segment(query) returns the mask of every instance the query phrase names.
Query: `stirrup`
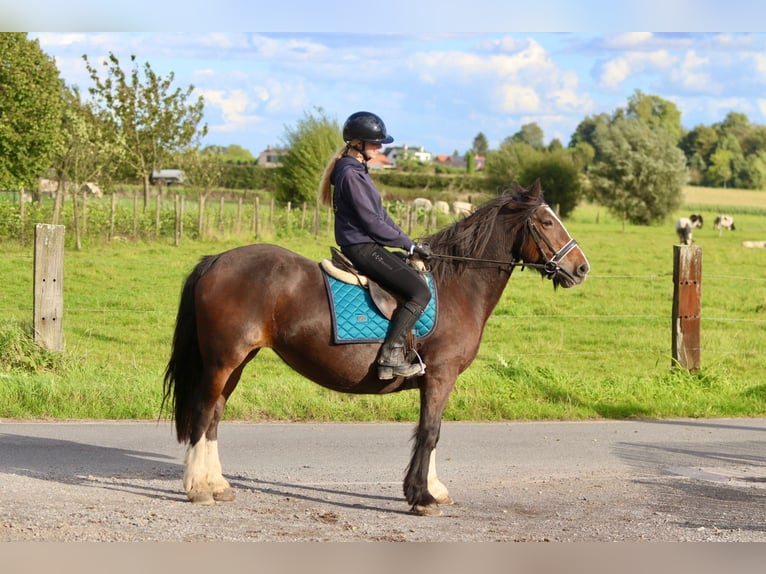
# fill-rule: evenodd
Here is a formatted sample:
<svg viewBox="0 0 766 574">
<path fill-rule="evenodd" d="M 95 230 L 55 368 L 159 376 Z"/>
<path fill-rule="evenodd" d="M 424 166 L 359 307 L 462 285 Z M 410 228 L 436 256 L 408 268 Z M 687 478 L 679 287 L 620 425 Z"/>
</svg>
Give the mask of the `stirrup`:
<svg viewBox="0 0 766 574">
<path fill-rule="evenodd" d="M 378 364 L 378 378 L 381 380 L 388 380 L 400 376 L 405 378 L 409 378 L 415 376 L 425 374 L 425 365 L 421 363 L 406 363 L 406 362 L 399 365 L 392 365 Z"/>
</svg>

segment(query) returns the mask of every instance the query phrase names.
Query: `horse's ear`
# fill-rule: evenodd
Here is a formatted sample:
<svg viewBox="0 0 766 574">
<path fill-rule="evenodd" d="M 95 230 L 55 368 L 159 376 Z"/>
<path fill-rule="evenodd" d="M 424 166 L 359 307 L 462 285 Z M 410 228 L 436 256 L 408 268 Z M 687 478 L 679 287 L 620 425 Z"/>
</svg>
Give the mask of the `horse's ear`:
<svg viewBox="0 0 766 574">
<path fill-rule="evenodd" d="M 541 183 L 539 178 L 536 178 L 529 190 L 529 197 L 536 200 L 540 198 L 542 193 L 542 188 Z"/>
</svg>

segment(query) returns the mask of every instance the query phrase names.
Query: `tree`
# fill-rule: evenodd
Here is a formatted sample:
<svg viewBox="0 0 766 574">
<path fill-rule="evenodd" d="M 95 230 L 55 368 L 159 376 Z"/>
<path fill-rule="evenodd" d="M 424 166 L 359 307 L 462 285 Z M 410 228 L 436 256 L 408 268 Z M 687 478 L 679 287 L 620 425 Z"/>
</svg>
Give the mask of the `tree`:
<svg viewBox="0 0 766 574">
<path fill-rule="evenodd" d="M 543 148 L 544 144 L 544 140 L 543 131 L 537 123 L 533 122 L 527 124 L 523 124 L 520 130 L 511 136 L 510 141 L 513 142 L 525 143 L 537 149 Z"/>
<path fill-rule="evenodd" d="M 579 123 L 570 139 L 569 148 L 578 150 L 577 154 L 581 161 L 577 163 L 582 166 L 583 171 L 587 171 L 591 163 L 598 160 L 598 151 L 595 142 L 594 136 L 596 129 L 599 125 L 604 125 L 609 124 L 611 120 L 608 114 L 602 113 L 594 116 L 588 116 Z"/>
<path fill-rule="evenodd" d="M 485 176 L 490 186 L 500 191 L 518 179 L 523 165 L 535 157 L 535 149 L 527 143 L 513 142 L 510 138 L 506 138 L 500 148 L 489 152 L 485 164 Z"/>
<path fill-rule="evenodd" d="M 475 171 L 475 155 L 473 150 L 469 150 L 465 155 L 466 165 L 466 172 L 472 175 Z"/>
<path fill-rule="evenodd" d="M 489 150 L 489 146 L 487 138 L 483 132 L 479 132 L 475 137 L 473 141 L 472 147 L 472 151 L 477 155 L 485 158 Z"/>
<path fill-rule="evenodd" d="M 143 183 L 144 195 L 144 208 L 148 204 L 150 177 L 153 171 L 167 167 L 166 163 L 173 157 L 189 147 L 195 147 L 199 139 L 207 133 L 207 126 L 198 127 L 203 117 L 204 101 L 201 95 L 196 101 L 186 104 L 194 89 L 190 84 L 184 91 L 179 87 L 172 89 L 174 77 L 172 71 L 165 79 L 155 73 L 148 62 L 143 65 L 144 79 L 140 78 L 135 56 L 131 54 L 130 61 L 134 65 L 127 76 L 117 57 L 111 51 L 107 61 L 103 63 L 105 78 L 101 78 L 98 71 L 88 60 L 87 55 L 82 55 L 94 86 L 89 89 L 95 106 L 105 124 L 111 127 L 111 136 L 121 151 L 123 160 Z"/>
<path fill-rule="evenodd" d="M 117 151 L 113 147 L 110 139 L 105 134 L 105 130 L 90 104 L 83 102 L 79 90 L 75 87 L 70 88 L 62 85 L 62 99 L 64 105 L 60 130 L 61 137 L 51 161 L 52 167 L 56 175 L 58 185 L 54 207 L 53 222 L 57 224 L 67 187 L 71 188 L 75 210 L 75 231 L 78 250 L 80 245 L 79 223 L 77 217 L 77 193 L 84 182 L 95 182 L 101 187 L 107 187 L 112 181 Z"/>
<path fill-rule="evenodd" d="M 558 208 L 558 212 L 561 217 L 567 217 L 577 205 L 580 199 L 582 189 L 580 171 L 574 162 L 570 153 L 565 150 L 552 151 L 539 151 L 528 161 L 522 166 L 518 176 L 519 183 L 524 186 L 530 186 L 536 179 L 540 180 L 545 197 L 547 203 Z"/>
<path fill-rule="evenodd" d="M 590 168 L 591 189 L 596 199 L 613 213 L 635 224 L 647 225 L 661 221 L 681 206 L 683 189 L 686 182 L 685 159 L 683 152 L 678 148 L 667 130 L 649 127 L 646 123 L 633 119 L 618 118 L 609 125 L 601 124 L 595 129 L 594 138 L 601 159 Z"/>
<path fill-rule="evenodd" d="M 178 158 L 189 186 L 197 189 L 197 196 L 199 204 L 198 231 L 200 239 L 204 239 L 204 207 L 209 194 L 217 187 L 221 185 L 223 179 L 224 165 L 221 150 L 214 147 L 209 147 L 202 151 L 196 148 L 189 148 Z"/>
<path fill-rule="evenodd" d="M 250 151 L 236 144 L 232 144 L 228 146 L 207 146 L 204 151 L 210 153 L 215 154 L 223 163 L 252 164 L 256 162 L 256 159 Z"/>
<path fill-rule="evenodd" d="M 50 161 L 59 141 L 63 105 L 61 97 L 62 83 L 55 62 L 42 51 L 37 40 L 28 40 L 26 33 L 1 33 L 0 38 L 0 189 L 37 189 L 36 181 L 50 166 Z"/>
<path fill-rule="evenodd" d="M 284 139 L 285 147 L 288 151 L 283 157 L 278 176 L 275 197 L 282 202 L 291 201 L 295 203 L 314 202 L 317 198 L 317 190 L 324 168 L 331 157 L 343 144 L 340 128 L 337 121 L 328 119 L 322 108 L 315 108 L 315 114 L 306 112 L 296 126 L 286 128 Z"/>
<path fill-rule="evenodd" d="M 637 89 L 629 99 L 627 113 L 627 119 L 636 119 L 645 123 L 651 127 L 658 127 L 667 130 L 675 143 L 679 142 L 683 135 L 683 128 L 681 124 L 681 113 L 675 104 L 658 96 L 645 94 Z"/>
<path fill-rule="evenodd" d="M 711 155 L 710 162 L 707 172 L 707 181 L 715 186 L 727 187 L 731 181 L 734 173 L 733 166 L 734 154 L 731 150 L 723 148 L 719 148 Z"/>
</svg>

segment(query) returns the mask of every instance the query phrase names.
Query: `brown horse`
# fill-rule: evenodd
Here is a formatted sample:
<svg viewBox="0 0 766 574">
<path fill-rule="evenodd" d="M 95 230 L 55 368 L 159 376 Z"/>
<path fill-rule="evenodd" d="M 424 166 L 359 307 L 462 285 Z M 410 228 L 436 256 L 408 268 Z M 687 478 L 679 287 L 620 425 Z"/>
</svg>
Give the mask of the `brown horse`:
<svg viewBox="0 0 766 574">
<path fill-rule="evenodd" d="M 544 203 L 539 181 L 526 189 L 517 185 L 477 209 L 474 213 L 425 239 L 435 254 L 429 262 L 438 294 L 439 314 L 433 332 L 421 342 L 418 351 L 427 366 L 425 373 L 407 380 L 380 381 L 375 364 L 379 344 L 333 344 L 328 298 L 318 263 L 278 246 L 265 244 L 244 246 L 201 259 L 183 286 L 171 354 L 164 380 L 164 400 L 172 402 L 178 441 L 188 443 L 183 484 L 190 501 L 205 504 L 234 499 L 232 488 L 222 474 L 217 445 L 217 429 L 227 401 L 238 383 L 244 368 L 260 349 L 268 346 L 294 370 L 318 384 L 340 392 L 374 394 L 417 388 L 420 394 L 420 418 L 414 434 L 414 446 L 402 488 L 414 514 L 440 515 L 439 504 L 452 504 L 448 491 L 436 475 L 435 456 L 443 412 L 458 375 L 467 369 L 477 355 L 483 330 L 515 267 L 534 267 L 556 287 L 571 287 L 585 281 L 590 265 L 576 241 L 572 239 L 552 209 Z"/>
</svg>

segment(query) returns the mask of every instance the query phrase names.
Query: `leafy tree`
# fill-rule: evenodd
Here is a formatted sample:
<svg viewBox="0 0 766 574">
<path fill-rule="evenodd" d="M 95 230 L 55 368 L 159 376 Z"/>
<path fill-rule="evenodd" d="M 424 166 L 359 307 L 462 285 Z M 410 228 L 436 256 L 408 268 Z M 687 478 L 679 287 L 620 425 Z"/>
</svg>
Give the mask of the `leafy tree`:
<svg viewBox="0 0 766 574">
<path fill-rule="evenodd" d="M 331 157 L 343 144 L 340 128 L 337 121 L 328 119 L 322 108 L 315 108 L 315 113 L 305 113 L 303 118 L 293 127 L 287 127 L 284 139 L 285 147 L 288 151 L 282 160 L 282 165 L 275 169 L 279 170 L 275 195 L 278 200 L 284 202 L 290 201 L 295 203 L 314 202 L 317 198 L 317 190 L 324 168 Z"/>
<path fill-rule="evenodd" d="M 64 105 L 60 130 L 61 138 L 52 158 L 52 167 L 58 182 L 58 186 L 54 207 L 53 222 L 57 223 L 68 183 L 76 206 L 79 189 L 84 182 L 95 182 L 102 188 L 108 187 L 113 180 L 115 164 L 114 159 L 116 152 L 110 139 L 105 134 L 105 127 L 100 121 L 89 103 L 83 102 L 79 90 L 75 87 L 62 86 L 62 97 Z M 79 247 L 79 230 L 76 229 L 77 242 Z M 76 227 L 79 222 L 75 219 Z"/>
<path fill-rule="evenodd" d="M 548 151 L 555 152 L 555 151 L 559 151 L 563 149 L 563 145 L 560 139 L 556 138 L 554 138 L 547 147 Z"/>
<path fill-rule="evenodd" d="M 256 159 L 250 151 L 236 144 L 232 144 L 228 146 L 207 146 L 204 151 L 210 153 L 215 154 L 222 162 L 227 163 L 250 164 L 255 163 Z"/>
<path fill-rule="evenodd" d="M 595 148 L 589 142 L 582 141 L 569 148 L 567 148 L 576 167 L 582 172 L 586 171 L 589 166 L 593 163 L 596 153 Z"/>
<path fill-rule="evenodd" d="M 55 61 L 42 51 L 37 40 L 28 40 L 26 33 L 1 33 L 0 38 L 0 189 L 37 189 L 36 181 L 50 166 L 50 160 L 58 145 L 63 107 L 61 96 L 62 84 Z"/>
<path fill-rule="evenodd" d="M 627 113 L 627 118 L 640 120 L 650 126 L 666 129 L 674 142 L 679 142 L 683 134 L 683 128 L 681 124 L 681 113 L 675 104 L 658 96 L 645 94 L 637 89 L 629 99 Z"/>
<path fill-rule="evenodd" d="M 117 57 L 112 52 L 104 63 L 105 77 L 101 79 L 98 69 L 89 63 L 87 55 L 82 55 L 94 86 L 89 89 L 95 106 L 105 124 L 111 127 L 110 133 L 121 152 L 121 158 L 142 182 L 144 191 L 144 208 L 148 203 L 151 172 L 167 167 L 166 162 L 187 148 L 196 146 L 199 139 L 207 133 L 207 126 L 198 127 L 203 117 L 204 102 L 201 96 L 195 102 L 187 103 L 194 89 L 191 85 L 184 90 L 179 87 L 172 88 L 174 77 L 172 71 L 165 79 L 155 73 L 148 62 L 143 65 L 143 81 L 139 76 L 139 68 L 135 62 L 135 56 L 131 55 L 130 60 L 133 66 L 128 75 L 123 69 Z"/>
<path fill-rule="evenodd" d="M 511 136 L 509 141 L 507 138 L 508 143 L 525 143 L 537 149 L 543 148 L 544 145 L 543 140 L 544 140 L 543 131 L 537 123 L 533 122 L 527 124 L 523 124 L 520 130 Z"/>
<path fill-rule="evenodd" d="M 468 151 L 465 156 L 466 164 L 466 169 L 467 173 L 471 174 L 475 172 L 475 155 L 472 149 Z"/>
<path fill-rule="evenodd" d="M 500 191 L 518 179 L 523 165 L 535 158 L 535 149 L 527 143 L 513 142 L 510 138 L 506 138 L 500 148 L 489 152 L 485 164 L 485 176 L 490 186 Z"/>
<path fill-rule="evenodd" d="M 734 154 L 731 150 L 723 148 L 719 148 L 711 155 L 709 167 L 707 171 L 707 181 L 716 186 L 726 187 L 732 180 L 734 172 L 733 166 Z"/>
<path fill-rule="evenodd" d="M 197 190 L 197 196 L 199 203 L 198 231 L 200 239 L 204 239 L 204 223 L 203 219 L 205 202 L 212 191 L 221 185 L 223 180 L 224 164 L 221 151 L 213 147 L 201 151 L 196 148 L 189 148 L 180 156 L 179 161 L 186 177 L 187 184 Z"/>
<path fill-rule="evenodd" d="M 567 217 L 577 205 L 580 199 L 582 190 L 580 170 L 573 160 L 570 152 L 562 149 L 553 152 L 539 151 L 527 162 L 522 166 L 518 178 L 520 185 L 529 186 L 539 177 L 547 204 L 558 207 L 558 211 L 561 217 Z"/>
<path fill-rule="evenodd" d="M 681 206 L 683 189 L 686 182 L 685 159 L 682 151 L 678 148 L 667 130 L 648 127 L 646 123 L 633 119 L 618 118 L 608 125 L 602 124 L 595 129 L 594 138 L 601 159 L 590 168 L 591 189 L 596 199 L 613 213 L 633 223 L 645 225 L 661 221 Z"/>
<path fill-rule="evenodd" d="M 719 136 L 717 130 L 709 126 L 699 125 L 688 131 L 679 143 L 679 147 L 683 150 L 689 160 L 696 155 L 706 163 L 718 144 Z"/>
<path fill-rule="evenodd" d="M 589 160 L 584 163 L 578 162 L 584 171 L 588 169 L 589 165 L 593 162 L 599 160 L 597 147 L 594 141 L 596 128 L 600 125 L 609 124 L 611 120 L 608 114 L 603 113 L 593 116 L 588 116 L 579 123 L 571 137 L 568 147 L 571 149 L 577 149 L 576 155 L 583 160 Z"/>
<path fill-rule="evenodd" d="M 719 141 L 719 136 L 717 130 L 709 126 L 698 125 L 686 133 L 679 143 L 679 147 L 684 153 L 686 157 L 689 170 L 689 182 L 695 184 L 702 184 L 706 179 L 706 174 L 710 160 L 710 157 L 714 151 Z"/>
<path fill-rule="evenodd" d="M 483 132 L 479 132 L 475 137 L 473 141 L 472 148 L 473 152 L 477 155 L 484 157 L 486 156 L 489 150 L 489 146 L 487 138 Z"/>
<path fill-rule="evenodd" d="M 747 167 L 748 181 L 744 182 L 744 187 L 751 189 L 756 189 L 761 190 L 766 189 L 766 149 L 748 155 L 746 159 L 747 163 Z"/>
</svg>

